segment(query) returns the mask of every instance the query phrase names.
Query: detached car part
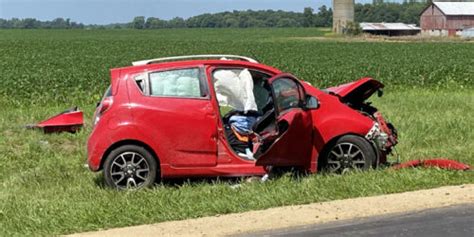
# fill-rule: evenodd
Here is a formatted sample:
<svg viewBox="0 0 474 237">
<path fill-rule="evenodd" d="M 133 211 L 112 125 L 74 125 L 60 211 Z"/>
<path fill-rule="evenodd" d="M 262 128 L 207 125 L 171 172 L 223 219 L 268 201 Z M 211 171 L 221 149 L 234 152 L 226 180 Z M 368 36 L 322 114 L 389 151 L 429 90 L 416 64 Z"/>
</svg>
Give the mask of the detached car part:
<svg viewBox="0 0 474 237">
<path fill-rule="evenodd" d="M 399 169 L 406 168 L 423 167 L 427 168 L 431 167 L 435 167 L 443 169 L 452 170 L 456 170 L 465 171 L 470 169 L 470 166 L 457 161 L 441 158 L 437 158 L 437 159 L 415 160 L 409 161 L 399 164 L 392 166 L 392 168 L 397 170 Z"/>
<path fill-rule="evenodd" d="M 36 124 L 28 125 L 25 127 L 32 129 L 41 129 L 45 133 L 54 133 L 67 132 L 74 133 L 81 129 L 84 123 L 83 116 L 83 112 L 76 107 L 72 107 L 74 108 L 69 109 Z"/>
</svg>

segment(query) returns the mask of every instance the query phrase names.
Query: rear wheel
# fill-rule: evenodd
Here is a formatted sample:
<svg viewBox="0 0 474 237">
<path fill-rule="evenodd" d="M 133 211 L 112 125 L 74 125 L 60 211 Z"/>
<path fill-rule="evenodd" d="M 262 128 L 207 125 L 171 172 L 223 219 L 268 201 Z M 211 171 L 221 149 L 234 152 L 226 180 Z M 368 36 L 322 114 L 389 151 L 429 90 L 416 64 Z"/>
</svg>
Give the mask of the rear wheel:
<svg viewBox="0 0 474 237">
<path fill-rule="evenodd" d="M 138 189 L 152 186 L 156 178 L 157 170 L 157 161 L 144 147 L 133 145 L 125 145 L 117 148 L 110 153 L 107 157 L 104 164 L 104 173 L 106 184 L 111 187 L 119 189 Z"/>
<path fill-rule="evenodd" d="M 323 158 L 322 163 L 322 169 L 332 173 L 344 173 L 350 170 L 367 170 L 375 166 L 376 154 L 370 143 L 365 139 L 361 137 L 353 135 L 345 135 L 338 139 L 327 151 Z"/>
</svg>

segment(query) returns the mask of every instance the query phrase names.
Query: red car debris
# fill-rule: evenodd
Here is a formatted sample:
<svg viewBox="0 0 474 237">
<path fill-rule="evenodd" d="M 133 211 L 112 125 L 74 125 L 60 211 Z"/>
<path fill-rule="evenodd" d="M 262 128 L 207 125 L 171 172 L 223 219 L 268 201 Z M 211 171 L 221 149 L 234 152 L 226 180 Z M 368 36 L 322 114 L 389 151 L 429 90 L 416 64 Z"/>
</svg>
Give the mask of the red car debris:
<svg viewBox="0 0 474 237">
<path fill-rule="evenodd" d="M 94 127 L 88 141 L 88 165 L 93 172 L 103 170 L 106 183 L 112 187 L 122 189 L 130 187 L 142 188 L 152 185 L 157 178 L 186 177 L 248 176 L 265 174 L 266 167 L 292 167 L 314 173 L 322 169 L 340 173 L 350 169 L 368 169 L 386 162 L 386 157 L 397 143 L 397 133 L 392 124 L 388 123 L 378 111 L 366 101 L 374 93 L 381 93 L 384 84 L 370 78 L 365 78 L 340 86 L 321 90 L 291 75 L 247 57 L 228 55 L 194 55 L 154 59 L 135 62 L 134 66 L 111 69 L 111 84 L 97 108 L 94 117 Z"/>
<path fill-rule="evenodd" d="M 438 158 L 436 159 L 414 160 L 405 162 L 403 163 L 392 166 L 392 168 L 397 170 L 400 169 L 405 168 L 424 167 L 426 168 L 435 167 L 443 169 L 452 170 L 456 170 L 463 171 L 470 170 L 470 166 L 457 161 L 447 159 L 443 158 Z"/>
<path fill-rule="evenodd" d="M 27 128 L 36 129 L 40 129 L 47 133 L 52 133 L 67 132 L 74 133 L 81 129 L 84 123 L 83 120 L 83 112 L 74 107 L 40 122 L 38 124 L 28 125 L 27 124 Z"/>
</svg>

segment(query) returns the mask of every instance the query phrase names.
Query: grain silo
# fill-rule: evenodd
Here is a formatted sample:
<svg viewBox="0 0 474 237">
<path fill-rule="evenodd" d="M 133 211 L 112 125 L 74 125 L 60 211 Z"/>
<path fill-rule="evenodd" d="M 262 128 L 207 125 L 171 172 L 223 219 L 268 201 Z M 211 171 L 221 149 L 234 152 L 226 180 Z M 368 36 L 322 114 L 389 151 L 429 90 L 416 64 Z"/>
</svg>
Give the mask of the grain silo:
<svg viewBox="0 0 474 237">
<path fill-rule="evenodd" d="M 347 22 L 354 22 L 354 0 L 333 0 L 333 32 L 338 33 L 343 33 L 343 30 L 346 26 Z"/>
</svg>

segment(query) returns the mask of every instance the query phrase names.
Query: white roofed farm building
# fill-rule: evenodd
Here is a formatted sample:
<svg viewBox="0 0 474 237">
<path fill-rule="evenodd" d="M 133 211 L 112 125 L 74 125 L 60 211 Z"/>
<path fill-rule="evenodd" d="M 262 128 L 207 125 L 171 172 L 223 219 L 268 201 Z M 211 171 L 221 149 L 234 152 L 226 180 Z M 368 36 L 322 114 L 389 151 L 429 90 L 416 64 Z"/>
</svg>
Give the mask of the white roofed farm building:
<svg viewBox="0 0 474 237">
<path fill-rule="evenodd" d="M 411 35 L 415 35 L 420 33 L 420 28 L 413 24 L 395 23 L 371 23 L 364 22 L 360 23 L 360 25 L 361 29 L 362 27 L 363 32 L 376 35 L 399 36 Z"/>
</svg>

